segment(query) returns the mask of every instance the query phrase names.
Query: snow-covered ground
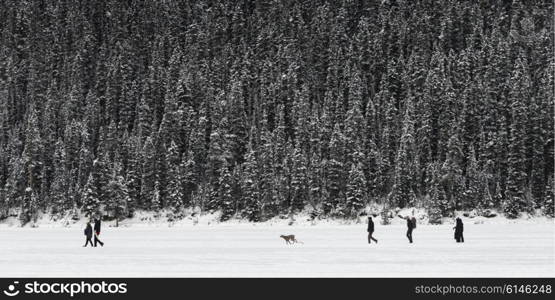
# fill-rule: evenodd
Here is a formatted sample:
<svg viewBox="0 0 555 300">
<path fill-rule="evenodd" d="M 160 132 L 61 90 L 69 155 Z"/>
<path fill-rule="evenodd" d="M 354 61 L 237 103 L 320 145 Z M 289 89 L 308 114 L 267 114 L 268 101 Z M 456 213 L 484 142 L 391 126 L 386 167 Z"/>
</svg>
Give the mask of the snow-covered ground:
<svg viewBox="0 0 555 300">
<path fill-rule="evenodd" d="M 555 277 L 555 227 L 552 221 L 491 224 L 465 223 L 465 244 L 456 244 L 453 238 L 452 224 L 440 225 L 418 225 L 413 234 L 415 243 L 410 245 L 405 236 L 405 226 L 400 224 L 383 226 L 376 222 L 375 236 L 380 243 L 368 245 L 366 239 L 365 224 L 351 225 L 322 224 L 317 226 L 257 225 L 250 224 L 179 226 L 172 227 L 162 226 L 103 227 L 102 239 L 107 245 L 102 248 L 82 248 L 85 240 L 81 226 L 25 228 L 0 226 L 0 277 L 58 277 L 62 276 L 85 277 L 257 277 L 449 277 Z M 286 245 L 279 234 L 295 234 L 304 244 Z"/>
</svg>

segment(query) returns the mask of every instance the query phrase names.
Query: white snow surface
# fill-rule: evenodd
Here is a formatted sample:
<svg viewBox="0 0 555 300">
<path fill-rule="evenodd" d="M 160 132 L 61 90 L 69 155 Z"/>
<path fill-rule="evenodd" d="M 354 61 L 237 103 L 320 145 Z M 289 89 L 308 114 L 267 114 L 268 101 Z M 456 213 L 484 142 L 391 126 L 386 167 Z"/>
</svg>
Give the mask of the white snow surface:
<svg viewBox="0 0 555 300">
<path fill-rule="evenodd" d="M 291 226 L 280 222 L 256 224 L 241 222 L 224 223 L 194 222 L 184 221 L 171 227 L 164 223 L 149 222 L 144 219 L 124 222 L 117 228 L 110 222 L 104 222 L 101 239 L 107 244 L 103 247 L 84 248 L 83 221 L 66 227 L 42 222 L 38 228 L 9 226 L 9 222 L 0 225 L 0 277 L 265 277 L 523 277 L 555 277 L 555 227 L 552 219 L 519 220 L 514 222 L 476 220 L 463 218 L 465 225 L 465 243 L 457 244 L 453 237 L 453 224 L 435 225 L 419 224 L 413 233 L 414 243 L 410 245 L 405 236 L 406 228 L 400 217 L 391 225 L 384 226 L 375 218 L 377 244 L 368 244 L 365 220 L 357 224 L 340 224 L 332 222 L 319 222 L 316 226 L 309 222 L 300 222 Z M 278 237 L 282 234 L 293 234 L 305 244 L 287 245 Z"/>
</svg>

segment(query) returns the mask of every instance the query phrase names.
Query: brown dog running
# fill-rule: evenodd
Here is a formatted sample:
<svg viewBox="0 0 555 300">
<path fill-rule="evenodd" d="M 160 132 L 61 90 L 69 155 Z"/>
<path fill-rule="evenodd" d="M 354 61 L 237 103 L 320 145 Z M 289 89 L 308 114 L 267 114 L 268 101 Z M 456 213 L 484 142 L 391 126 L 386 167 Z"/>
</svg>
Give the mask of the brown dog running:
<svg viewBox="0 0 555 300">
<path fill-rule="evenodd" d="M 304 244 L 303 242 L 299 241 L 295 238 L 295 235 L 280 235 L 280 237 L 284 239 L 287 245 L 288 244 L 295 243 L 299 243 Z"/>
</svg>

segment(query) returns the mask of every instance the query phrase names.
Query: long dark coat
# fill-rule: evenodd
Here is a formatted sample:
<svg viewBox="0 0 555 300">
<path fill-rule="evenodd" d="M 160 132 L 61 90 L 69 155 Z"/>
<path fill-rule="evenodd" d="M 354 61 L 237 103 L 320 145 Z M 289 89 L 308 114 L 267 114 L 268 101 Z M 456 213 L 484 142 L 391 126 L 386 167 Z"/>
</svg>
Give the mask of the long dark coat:
<svg viewBox="0 0 555 300">
<path fill-rule="evenodd" d="M 369 219 L 368 221 L 368 225 L 367 232 L 372 233 L 374 232 L 374 223 L 372 219 Z"/>
<path fill-rule="evenodd" d="M 457 241 L 463 234 L 463 229 L 464 231 L 463 224 L 463 223 L 461 219 L 459 218 L 457 218 L 456 221 L 455 231 L 454 236 Z"/>
<path fill-rule="evenodd" d="M 87 238 L 91 238 L 92 236 L 93 230 L 92 232 L 92 227 L 89 222 L 84 230 L 84 234 L 85 234 Z"/>
<path fill-rule="evenodd" d="M 94 225 L 94 230 L 96 234 L 100 234 L 101 228 L 101 221 L 100 219 L 96 219 Z"/>
</svg>

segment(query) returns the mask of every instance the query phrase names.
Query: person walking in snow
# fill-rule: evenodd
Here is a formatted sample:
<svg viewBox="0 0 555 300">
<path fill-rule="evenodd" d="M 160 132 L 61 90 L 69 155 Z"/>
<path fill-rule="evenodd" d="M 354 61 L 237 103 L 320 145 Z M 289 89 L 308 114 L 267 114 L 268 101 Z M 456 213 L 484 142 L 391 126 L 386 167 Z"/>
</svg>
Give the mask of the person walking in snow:
<svg viewBox="0 0 555 300">
<path fill-rule="evenodd" d="M 462 220 L 458 217 L 456 219 L 456 226 L 452 229 L 455 229 L 454 236 L 457 243 L 461 242 L 464 243 L 463 230 L 463 224 Z"/>
<path fill-rule="evenodd" d="M 412 234 L 412 232 L 415 227 L 415 221 L 414 217 L 412 220 L 409 216 L 406 216 L 407 226 L 407 231 L 406 235 L 409 240 L 410 243 L 413 243 Z"/>
<path fill-rule="evenodd" d="M 90 242 L 91 247 L 93 246 L 92 237 L 93 233 L 93 229 L 91 225 L 90 221 L 88 221 L 86 227 L 84 231 L 84 235 L 86 236 L 86 242 L 84 246 L 82 247 L 86 247 L 89 243 Z"/>
<path fill-rule="evenodd" d="M 367 230 L 368 234 L 368 242 L 370 245 L 372 240 L 377 243 L 378 241 L 378 240 L 372 237 L 374 230 L 374 224 L 371 216 L 370 218 L 369 216 L 368 221 L 368 226 Z"/>
<path fill-rule="evenodd" d="M 101 222 L 100 218 L 96 218 L 95 220 L 94 227 L 94 234 L 95 232 L 94 239 L 94 247 L 97 247 L 97 243 L 101 243 L 100 244 L 103 248 L 104 243 L 103 242 L 99 240 L 98 236 L 100 235 L 101 227 Z"/>
</svg>

